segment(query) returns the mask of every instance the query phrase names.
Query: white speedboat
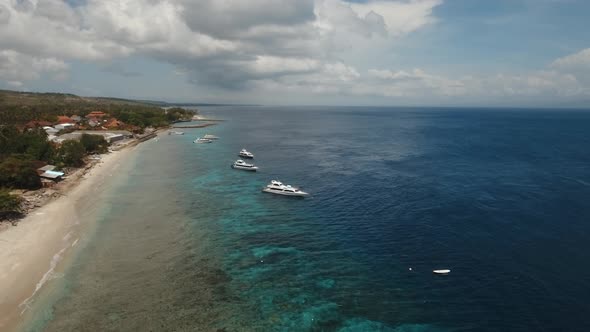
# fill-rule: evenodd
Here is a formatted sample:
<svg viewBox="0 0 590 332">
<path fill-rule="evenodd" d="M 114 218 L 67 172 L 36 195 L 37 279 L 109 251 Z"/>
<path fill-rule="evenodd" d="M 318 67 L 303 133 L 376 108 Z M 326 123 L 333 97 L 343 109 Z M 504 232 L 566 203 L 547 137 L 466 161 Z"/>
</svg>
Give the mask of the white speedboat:
<svg viewBox="0 0 590 332">
<path fill-rule="evenodd" d="M 204 138 L 196 138 L 198 139 L 194 140 L 194 143 L 200 144 L 207 143 L 212 143 L 212 140 Z"/>
<path fill-rule="evenodd" d="M 214 135 L 207 134 L 203 136 L 204 139 L 215 140 L 219 139 L 219 137 Z"/>
<path fill-rule="evenodd" d="M 245 149 L 243 149 L 239 152 L 239 156 L 243 158 L 253 159 L 254 157 L 254 155 L 250 152 Z"/>
<path fill-rule="evenodd" d="M 180 131 L 170 131 L 169 130 L 168 135 L 184 135 L 184 132 Z"/>
<path fill-rule="evenodd" d="M 304 197 L 310 195 L 306 192 L 302 191 L 297 188 L 293 187 L 290 185 L 286 185 L 281 182 L 276 180 L 272 180 L 270 184 L 261 190 L 264 192 L 270 193 L 287 196 Z"/>
<path fill-rule="evenodd" d="M 258 169 L 258 167 L 252 164 L 249 164 L 240 159 L 238 160 L 236 160 L 231 166 L 232 168 L 241 170 L 252 171 L 257 171 Z"/>
<path fill-rule="evenodd" d="M 445 275 L 450 273 L 452 271 L 449 269 L 442 269 L 438 270 L 433 270 L 433 272 L 434 274 Z"/>
</svg>

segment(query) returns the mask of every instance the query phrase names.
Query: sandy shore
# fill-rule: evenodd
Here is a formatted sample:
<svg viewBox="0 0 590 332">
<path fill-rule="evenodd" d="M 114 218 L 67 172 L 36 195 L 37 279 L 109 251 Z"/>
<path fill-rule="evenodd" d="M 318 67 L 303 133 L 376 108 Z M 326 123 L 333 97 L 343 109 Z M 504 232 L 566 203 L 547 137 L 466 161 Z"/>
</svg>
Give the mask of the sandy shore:
<svg viewBox="0 0 590 332">
<path fill-rule="evenodd" d="M 22 322 L 23 314 L 27 311 L 27 307 L 35 297 L 46 282 L 54 277 L 54 271 L 59 268 L 59 263 L 62 259 L 78 242 L 81 214 L 77 207 L 82 202 L 89 202 L 100 190 L 104 190 L 105 185 L 120 163 L 135 147 L 130 147 L 123 150 L 104 155 L 100 163 L 91 168 L 81 181 L 74 181 L 61 197 L 34 211 L 21 221 L 14 227 L 10 227 L 0 232 L 0 314 L 0 331 L 9 331 L 17 328 Z"/>
</svg>

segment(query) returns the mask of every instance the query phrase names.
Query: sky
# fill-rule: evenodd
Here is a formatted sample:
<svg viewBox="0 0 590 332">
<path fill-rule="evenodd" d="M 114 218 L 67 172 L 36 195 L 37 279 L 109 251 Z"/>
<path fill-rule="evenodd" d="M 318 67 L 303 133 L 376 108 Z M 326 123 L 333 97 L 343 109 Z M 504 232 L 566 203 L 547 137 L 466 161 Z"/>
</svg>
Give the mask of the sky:
<svg viewBox="0 0 590 332">
<path fill-rule="evenodd" d="M 71 93 L 87 96 L 103 96 L 184 102 L 284 105 L 353 105 L 590 107 L 590 1 L 581 0 L 0 0 L 0 89 Z"/>
</svg>

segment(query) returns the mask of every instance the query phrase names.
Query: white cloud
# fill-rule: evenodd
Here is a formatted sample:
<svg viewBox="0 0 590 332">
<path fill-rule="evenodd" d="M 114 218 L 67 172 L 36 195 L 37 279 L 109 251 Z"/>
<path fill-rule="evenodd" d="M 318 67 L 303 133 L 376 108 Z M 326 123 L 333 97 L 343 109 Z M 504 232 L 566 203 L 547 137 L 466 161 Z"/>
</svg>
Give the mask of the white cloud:
<svg viewBox="0 0 590 332">
<path fill-rule="evenodd" d="M 9 85 L 13 87 L 20 87 L 24 85 L 23 81 L 27 81 L 39 79 L 41 75 L 46 73 L 52 75 L 52 78 L 57 79 L 63 78 L 68 69 L 68 65 L 64 62 L 55 58 L 46 58 L 34 57 L 11 50 L 2 50 L 0 53 L 0 80 L 4 81 Z"/>
<path fill-rule="evenodd" d="M 315 19 L 313 11 L 314 7 L 314 0 L 285 1 L 275 0 L 250 0 L 246 1 L 238 0 L 205 0 L 199 1 L 181 0 L 183 18 L 192 30 L 199 33 L 204 33 L 219 39 L 233 39 L 261 27 L 290 27 L 310 22 Z"/>
<path fill-rule="evenodd" d="M 552 67 L 562 69 L 581 69 L 590 70 L 590 48 L 587 48 L 576 53 L 562 57 L 557 59 L 552 63 Z"/>
<path fill-rule="evenodd" d="M 325 64 L 334 62 L 334 51 L 339 49 L 347 34 L 351 33 L 363 37 L 390 34 L 394 36 L 410 32 L 432 21 L 432 9 L 440 0 L 421 0 L 385 2 L 379 1 L 363 4 L 352 4 L 339 0 L 253 0 L 249 1 L 229 0 L 205 0 L 197 2 L 186 0 L 88 0 L 74 7 L 61 0 L 0 0 L 0 49 L 11 50 L 34 57 L 89 61 L 103 61 L 137 54 L 151 57 L 174 64 L 181 71 L 188 71 L 190 80 L 205 85 L 236 86 L 261 77 L 288 75 L 302 71 L 318 70 Z"/>
<path fill-rule="evenodd" d="M 416 30 L 426 25 L 434 23 L 435 19 L 432 13 L 433 9 L 442 4 L 442 0 L 422 0 L 400 1 L 394 2 L 381 0 L 379 1 L 371 1 L 364 3 L 355 3 L 351 4 L 352 9 L 361 17 L 370 21 L 383 21 L 389 33 L 394 36 L 408 33 Z"/>
<path fill-rule="evenodd" d="M 266 74 L 281 74 L 309 72 L 315 71 L 320 66 L 320 62 L 314 59 L 306 58 L 289 58 L 273 56 L 258 56 L 254 62 L 248 62 L 247 65 L 253 73 Z"/>
<path fill-rule="evenodd" d="M 66 79 L 69 61 L 73 60 L 94 63 L 103 68 L 114 60 L 136 55 L 152 58 L 174 65 L 177 76 L 208 90 L 240 89 L 281 94 L 378 97 L 420 101 L 455 98 L 503 97 L 549 97 L 588 96 L 590 84 L 590 48 L 557 59 L 547 67 L 525 73 L 506 73 L 488 76 L 459 75 L 451 77 L 432 70 L 396 68 L 394 60 L 387 66 L 371 63 L 373 58 L 394 52 L 400 38 L 438 22 L 433 12 L 444 0 L 371 0 L 362 3 L 339 0 L 200 0 L 87 0 L 71 7 L 65 0 L 0 0 L 0 81 L 15 87 L 47 75 L 55 79 Z M 132 71 L 116 70 L 137 77 Z"/>
</svg>

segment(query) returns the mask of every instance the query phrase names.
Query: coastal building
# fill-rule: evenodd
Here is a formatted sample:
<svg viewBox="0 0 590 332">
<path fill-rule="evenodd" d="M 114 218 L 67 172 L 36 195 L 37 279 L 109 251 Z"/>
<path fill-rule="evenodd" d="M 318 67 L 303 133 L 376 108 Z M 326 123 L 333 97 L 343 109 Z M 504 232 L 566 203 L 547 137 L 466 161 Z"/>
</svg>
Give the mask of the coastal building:
<svg viewBox="0 0 590 332">
<path fill-rule="evenodd" d="M 63 179 L 63 177 L 65 173 L 57 171 L 55 171 L 56 167 L 57 166 L 51 165 L 47 165 L 37 169 L 38 176 L 39 175 L 42 179 L 47 180 L 49 180 L 53 182 L 57 182 Z"/>
<path fill-rule="evenodd" d="M 74 123 L 74 121 L 69 117 L 64 115 L 62 116 L 58 116 L 57 123 L 58 124 L 65 124 Z"/>
<path fill-rule="evenodd" d="M 87 115 L 86 116 L 87 119 L 101 119 L 107 116 L 109 116 L 105 113 L 100 111 L 95 111 L 91 112 Z"/>
<path fill-rule="evenodd" d="M 54 128 L 58 130 L 71 129 L 75 128 L 75 125 L 71 123 L 62 123 L 64 124 L 59 124 L 54 126 Z"/>
<path fill-rule="evenodd" d="M 48 135 L 54 135 L 58 133 L 59 131 L 58 129 L 48 126 L 47 126 L 43 127 L 43 128 L 47 134 Z"/>
<path fill-rule="evenodd" d="M 78 130 L 73 132 L 61 135 L 55 138 L 54 140 L 56 143 L 60 143 L 66 140 L 80 140 L 83 134 L 95 135 L 99 135 L 104 137 L 107 142 L 111 143 L 115 142 L 129 138 L 133 138 L 133 134 L 130 132 L 122 130 L 116 130 L 102 131 L 90 130 L 86 131 L 82 130 Z"/>
<path fill-rule="evenodd" d="M 36 170 L 41 174 L 47 171 L 52 171 L 56 169 L 56 166 L 48 164 Z"/>
<path fill-rule="evenodd" d="M 38 176 L 42 177 L 41 178 L 57 182 L 62 180 L 65 173 L 56 171 L 46 171 Z"/>
<path fill-rule="evenodd" d="M 126 137 L 125 135 L 121 134 L 108 134 L 104 136 L 105 140 L 110 144 L 111 144 L 118 141 L 124 140 Z"/>
<path fill-rule="evenodd" d="M 108 129 L 115 129 L 123 127 L 125 124 L 121 121 L 115 118 L 112 118 L 108 120 L 103 126 Z"/>
<path fill-rule="evenodd" d="M 32 120 L 25 124 L 25 128 L 31 129 L 35 128 L 51 126 L 53 124 L 50 122 L 46 121 L 42 121 Z"/>
</svg>

